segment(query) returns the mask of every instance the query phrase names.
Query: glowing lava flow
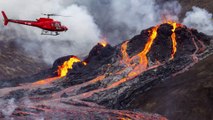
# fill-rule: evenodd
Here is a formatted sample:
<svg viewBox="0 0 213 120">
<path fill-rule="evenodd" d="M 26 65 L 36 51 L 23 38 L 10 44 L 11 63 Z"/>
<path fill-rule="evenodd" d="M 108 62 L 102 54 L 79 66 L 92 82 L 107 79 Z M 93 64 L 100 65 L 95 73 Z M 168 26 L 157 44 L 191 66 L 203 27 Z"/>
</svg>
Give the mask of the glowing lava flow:
<svg viewBox="0 0 213 120">
<path fill-rule="evenodd" d="M 177 48 L 176 36 L 175 31 L 177 26 L 176 23 L 170 23 L 173 27 L 172 32 L 173 32 L 171 36 L 172 40 L 173 49 L 172 54 L 170 60 L 174 59 L 174 56 L 177 50 L 176 46 Z"/>
<path fill-rule="evenodd" d="M 174 56 L 177 50 L 176 46 L 177 48 L 176 36 L 175 31 L 176 27 L 176 23 L 174 23 L 173 26 L 172 32 L 173 32 L 171 37 L 172 39 L 173 47 L 172 56 L 171 54 L 171 59 L 174 59 Z"/>
<path fill-rule="evenodd" d="M 33 83 L 33 85 L 43 85 L 51 83 L 56 80 L 62 77 L 51 77 L 53 78 L 48 78 L 43 80 L 39 80 L 39 81 Z"/>
<path fill-rule="evenodd" d="M 68 71 L 68 70 L 73 68 L 73 64 L 76 63 L 80 62 L 82 61 L 78 58 L 74 56 L 72 57 L 67 61 L 64 62 L 62 66 L 58 66 L 58 71 L 57 69 L 58 76 L 63 77 L 67 75 Z"/>
<path fill-rule="evenodd" d="M 177 27 L 181 27 L 183 25 L 179 24 L 176 24 L 178 23 L 170 21 L 168 22 L 167 23 L 173 26 L 171 38 L 172 38 L 172 48 L 173 48 L 170 60 L 173 60 L 175 55 L 177 51 L 177 44 L 176 39 L 176 35 L 175 31 Z"/>
<path fill-rule="evenodd" d="M 147 69 L 148 63 L 149 62 L 147 56 L 148 52 L 149 52 L 154 41 L 157 36 L 157 32 L 158 26 L 154 27 L 153 27 L 150 32 L 151 35 L 150 36 L 147 42 L 143 51 L 139 53 L 136 57 L 139 57 L 139 65 L 136 66 L 133 71 L 131 71 L 128 75 L 128 77 L 133 78 L 141 73 Z M 133 56 L 132 60 L 135 59 Z"/>
<path fill-rule="evenodd" d="M 150 36 L 148 41 L 145 46 L 144 50 L 140 53 L 138 55 L 140 58 L 140 64 L 144 64 L 146 67 L 148 63 L 147 54 L 149 52 L 154 41 L 157 36 L 157 32 L 158 26 L 157 26 L 153 28 L 152 28 L 151 32 L 151 36 Z M 145 62 L 144 59 L 143 58 L 145 58 Z"/>
<path fill-rule="evenodd" d="M 127 46 L 129 41 L 125 41 L 121 46 L 122 59 L 121 63 L 125 63 L 128 67 L 130 63 L 130 59 L 129 56 L 127 52 L 127 47 L 129 46 Z"/>
</svg>

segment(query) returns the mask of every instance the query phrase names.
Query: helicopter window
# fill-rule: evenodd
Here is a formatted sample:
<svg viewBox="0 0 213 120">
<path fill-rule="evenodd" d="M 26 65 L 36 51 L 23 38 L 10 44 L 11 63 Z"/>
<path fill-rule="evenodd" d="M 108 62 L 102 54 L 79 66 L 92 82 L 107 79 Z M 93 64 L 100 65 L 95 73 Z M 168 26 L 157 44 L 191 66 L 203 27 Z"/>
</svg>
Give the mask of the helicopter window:
<svg viewBox="0 0 213 120">
<path fill-rule="evenodd" d="M 57 29 L 60 29 L 61 28 L 61 24 L 59 23 L 54 23 L 51 25 Z"/>
</svg>

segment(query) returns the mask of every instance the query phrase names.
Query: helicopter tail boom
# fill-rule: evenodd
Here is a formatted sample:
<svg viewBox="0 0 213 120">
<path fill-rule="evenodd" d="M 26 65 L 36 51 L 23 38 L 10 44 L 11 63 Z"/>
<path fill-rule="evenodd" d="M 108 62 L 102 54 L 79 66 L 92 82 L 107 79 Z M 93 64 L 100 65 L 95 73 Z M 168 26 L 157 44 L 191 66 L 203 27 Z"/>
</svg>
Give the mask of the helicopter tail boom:
<svg viewBox="0 0 213 120">
<path fill-rule="evenodd" d="M 4 11 L 2 11 L 2 14 L 4 18 L 4 25 L 6 26 L 8 24 L 9 20 L 6 15 Z"/>
</svg>

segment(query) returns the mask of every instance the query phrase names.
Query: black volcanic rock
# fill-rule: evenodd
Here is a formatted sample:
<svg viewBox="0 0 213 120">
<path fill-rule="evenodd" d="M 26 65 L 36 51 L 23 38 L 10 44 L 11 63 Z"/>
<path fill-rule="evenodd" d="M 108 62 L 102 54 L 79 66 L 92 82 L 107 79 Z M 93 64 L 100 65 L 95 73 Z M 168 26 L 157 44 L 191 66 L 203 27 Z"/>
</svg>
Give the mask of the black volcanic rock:
<svg viewBox="0 0 213 120">
<path fill-rule="evenodd" d="M 137 35 L 133 37 L 133 38 L 129 40 L 128 48 L 127 49 L 127 53 L 131 56 L 135 55 L 135 53 L 137 53 L 143 50 L 144 47 L 146 43 L 148 38 L 149 38 L 149 33 L 148 31 L 152 29 L 150 28 L 151 29 L 143 30 L 142 31 L 140 35 Z"/>
<path fill-rule="evenodd" d="M 166 39 L 167 39 L 169 35 L 170 37 L 172 34 L 172 32 L 173 26 L 172 26 L 169 24 L 161 24 L 158 29 L 158 31 L 157 31 L 159 35 L 157 36 L 159 36 L 163 39 L 161 40 Z"/>
<path fill-rule="evenodd" d="M 95 66 L 95 64 L 100 64 L 100 62 L 103 64 L 107 64 L 102 62 L 106 62 L 106 59 L 114 54 L 115 50 L 111 45 L 107 44 L 105 47 L 103 46 L 99 43 L 97 45 L 93 47 L 88 56 L 85 60 L 86 64 L 87 62 L 90 67 Z"/>
<path fill-rule="evenodd" d="M 151 47 L 151 52 L 149 54 L 152 62 L 153 61 L 157 60 L 161 62 L 162 62 L 169 59 L 171 57 L 172 51 L 172 42 L 171 38 L 172 32 L 173 27 L 171 25 L 167 24 L 164 24 L 160 25 L 157 32 L 158 32 L 158 35 L 154 43 L 152 49 Z"/>
</svg>

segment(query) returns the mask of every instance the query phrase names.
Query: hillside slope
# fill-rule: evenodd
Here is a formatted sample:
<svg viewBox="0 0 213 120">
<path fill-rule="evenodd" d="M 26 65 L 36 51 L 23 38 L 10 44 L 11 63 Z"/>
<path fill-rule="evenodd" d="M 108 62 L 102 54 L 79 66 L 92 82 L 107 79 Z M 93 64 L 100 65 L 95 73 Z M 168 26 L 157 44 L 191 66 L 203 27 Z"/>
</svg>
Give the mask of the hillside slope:
<svg viewBox="0 0 213 120">
<path fill-rule="evenodd" d="M 190 69 L 189 71 L 179 75 L 164 82 L 154 87 L 149 91 L 141 95 L 137 96 L 131 104 L 131 108 L 142 110 L 142 111 L 158 113 L 165 116 L 169 119 L 174 120 L 180 120 L 184 119 L 189 120 L 213 120 L 213 108 L 209 106 L 213 106 L 213 54 L 211 56 L 200 62 Z"/>
<path fill-rule="evenodd" d="M 30 57 L 29 56 L 20 46 L 18 46 L 13 37 L 8 36 L 8 35 L 1 32 L 0 35 L 0 80 L 7 79 L 12 79 L 12 78 L 28 76 L 36 73 L 42 70 L 43 69 L 47 68 L 47 65 L 43 62 L 41 60 Z"/>
</svg>

